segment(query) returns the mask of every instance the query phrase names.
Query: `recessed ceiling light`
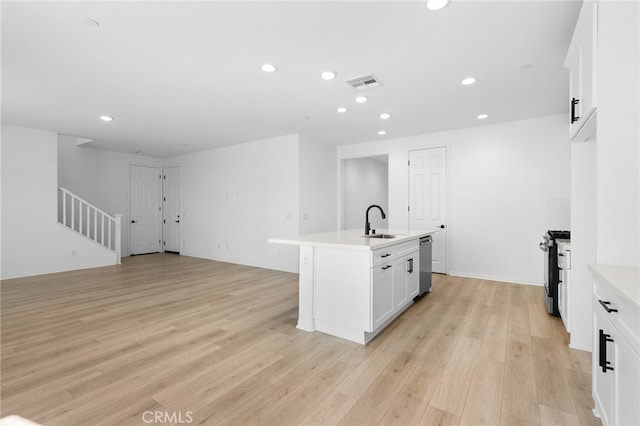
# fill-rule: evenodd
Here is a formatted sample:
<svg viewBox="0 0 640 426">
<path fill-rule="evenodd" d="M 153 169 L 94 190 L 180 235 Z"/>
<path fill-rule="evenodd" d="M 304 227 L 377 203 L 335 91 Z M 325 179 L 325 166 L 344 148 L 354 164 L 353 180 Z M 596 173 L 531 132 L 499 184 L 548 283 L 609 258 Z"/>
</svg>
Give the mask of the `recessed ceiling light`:
<svg viewBox="0 0 640 426">
<path fill-rule="evenodd" d="M 274 65 L 266 63 L 268 64 L 262 64 L 261 68 L 264 72 L 271 73 L 276 71 L 277 69 Z"/>
<path fill-rule="evenodd" d="M 386 135 L 387 132 L 383 130 L 379 130 L 381 131 L 378 131 L 378 135 Z"/>
<path fill-rule="evenodd" d="M 469 85 L 473 84 L 477 81 L 476 78 L 472 77 L 466 77 L 468 78 L 464 78 L 461 82 L 461 84 L 465 85 Z"/>
<path fill-rule="evenodd" d="M 365 96 L 359 96 L 355 98 L 355 101 L 359 103 L 363 103 L 367 101 L 369 99 Z"/>
<path fill-rule="evenodd" d="M 488 118 L 488 114 L 479 114 L 477 117 L 477 119 L 482 120 Z"/>
<path fill-rule="evenodd" d="M 343 107 L 338 107 L 337 110 L 337 112 L 342 113 L 344 113 L 348 111 L 347 108 Z"/>
<path fill-rule="evenodd" d="M 379 117 L 384 120 L 388 119 L 390 118 L 390 114 L 388 113 L 381 113 Z"/>
<path fill-rule="evenodd" d="M 335 78 L 337 74 L 335 72 L 331 71 L 326 71 L 321 74 L 321 77 L 326 80 L 331 80 Z"/>
<path fill-rule="evenodd" d="M 431 11 L 435 11 L 443 9 L 449 2 L 449 0 L 427 0 L 426 4 L 426 8 Z"/>
<path fill-rule="evenodd" d="M 113 121 L 113 117 L 105 115 L 101 115 L 103 116 L 100 116 L 100 119 L 106 122 L 108 122 Z"/>
</svg>

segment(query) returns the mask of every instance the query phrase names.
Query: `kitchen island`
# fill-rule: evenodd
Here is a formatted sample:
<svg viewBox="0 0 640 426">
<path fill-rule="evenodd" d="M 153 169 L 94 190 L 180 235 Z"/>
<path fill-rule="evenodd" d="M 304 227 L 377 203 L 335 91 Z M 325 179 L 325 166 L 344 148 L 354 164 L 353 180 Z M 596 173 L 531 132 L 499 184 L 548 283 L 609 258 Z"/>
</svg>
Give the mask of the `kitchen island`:
<svg viewBox="0 0 640 426">
<path fill-rule="evenodd" d="M 413 303 L 413 298 L 418 294 L 419 278 L 419 239 L 435 232 L 426 230 L 380 231 L 377 232 L 391 238 L 381 238 L 373 236 L 364 237 L 362 229 L 302 235 L 289 238 L 274 238 L 267 240 L 271 243 L 294 245 L 299 246 L 299 311 L 297 328 L 307 331 L 319 331 L 362 344 L 368 342 Z"/>
</svg>

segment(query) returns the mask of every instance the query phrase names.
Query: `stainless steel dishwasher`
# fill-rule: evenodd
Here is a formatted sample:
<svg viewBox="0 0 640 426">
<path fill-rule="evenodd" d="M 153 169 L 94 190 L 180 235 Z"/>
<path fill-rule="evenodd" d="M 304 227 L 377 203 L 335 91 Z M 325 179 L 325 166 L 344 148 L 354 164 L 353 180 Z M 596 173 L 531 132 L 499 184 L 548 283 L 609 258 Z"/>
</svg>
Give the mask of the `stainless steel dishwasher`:
<svg viewBox="0 0 640 426">
<path fill-rule="evenodd" d="M 420 257 L 419 266 L 420 272 L 419 293 L 417 297 L 419 297 L 426 293 L 431 292 L 432 288 L 432 245 L 433 241 L 431 236 L 427 236 L 420 239 L 419 257 Z"/>
</svg>

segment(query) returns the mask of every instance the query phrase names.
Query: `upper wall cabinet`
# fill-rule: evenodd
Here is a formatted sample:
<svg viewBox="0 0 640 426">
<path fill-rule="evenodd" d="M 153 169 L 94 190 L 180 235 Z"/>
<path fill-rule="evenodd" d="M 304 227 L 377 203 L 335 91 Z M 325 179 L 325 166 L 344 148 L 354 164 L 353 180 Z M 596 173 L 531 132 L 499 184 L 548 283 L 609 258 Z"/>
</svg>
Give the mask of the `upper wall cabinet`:
<svg viewBox="0 0 640 426">
<path fill-rule="evenodd" d="M 596 88 L 597 30 L 597 3 L 592 0 L 585 0 L 582 6 L 565 62 L 565 66 L 570 70 L 570 97 L 569 101 L 570 111 L 570 139 L 575 142 L 584 141 L 595 131 L 595 112 L 597 104 Z"/>
</svg>

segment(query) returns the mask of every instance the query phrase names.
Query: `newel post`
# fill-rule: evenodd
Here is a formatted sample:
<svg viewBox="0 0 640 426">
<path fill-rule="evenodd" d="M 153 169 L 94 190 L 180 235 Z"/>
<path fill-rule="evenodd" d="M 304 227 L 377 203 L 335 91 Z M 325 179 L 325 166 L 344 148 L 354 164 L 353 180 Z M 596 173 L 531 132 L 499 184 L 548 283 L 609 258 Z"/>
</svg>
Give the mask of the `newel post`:
<svg viewBox="0 0 640 426">
<path fill-rule="evenodd" d="M 115 245 L 114 250 L 115 248 L 117 258 L 116 261 L 117 264 L 121 264 L 121 226 L 122 214 L 114 214 L 115 222 Z"/>
</svg>

